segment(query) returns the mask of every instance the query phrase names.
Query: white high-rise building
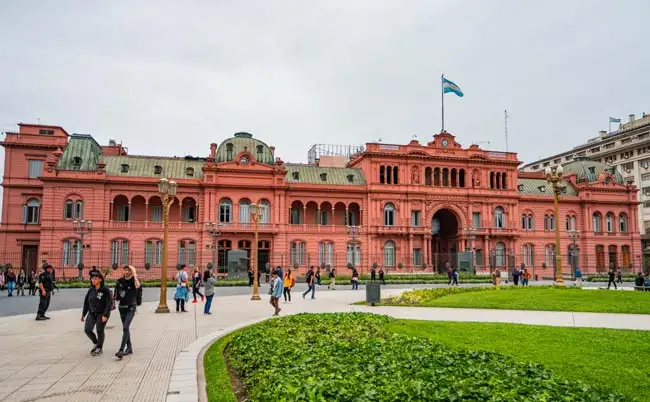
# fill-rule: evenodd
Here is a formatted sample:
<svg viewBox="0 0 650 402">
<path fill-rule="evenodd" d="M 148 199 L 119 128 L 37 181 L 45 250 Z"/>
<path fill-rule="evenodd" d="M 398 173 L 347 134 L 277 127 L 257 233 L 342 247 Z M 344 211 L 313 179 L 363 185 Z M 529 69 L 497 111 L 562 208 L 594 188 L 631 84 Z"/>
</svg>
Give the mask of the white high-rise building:
<svg viewBox="0 0 650 402">
<path fill-rule="evenodd" d="M 650 114 L 643 113 L 641 118 L 637 119 L 634 114 L 630 114 L 628 122 L 619 124 L 618 128 L 610 133 L 606 131 L 600 131 L 598 136 L 589 140 L 584 144 L 577 146 L 570 150 L 524 165 L 520 170 L 527 172 L 535 172 L 542 171 L 548 166 L 553 167 L 561 164 L 565 164 L 579 157 L 588 157 L 593 160 L 605 163 L 617 169 L 626 181 L 635 184 L 640 190 L 638 194 L 639 200 L 639 228 L 643 228 L 641 234 L 650 234 Z"/>
</svg>

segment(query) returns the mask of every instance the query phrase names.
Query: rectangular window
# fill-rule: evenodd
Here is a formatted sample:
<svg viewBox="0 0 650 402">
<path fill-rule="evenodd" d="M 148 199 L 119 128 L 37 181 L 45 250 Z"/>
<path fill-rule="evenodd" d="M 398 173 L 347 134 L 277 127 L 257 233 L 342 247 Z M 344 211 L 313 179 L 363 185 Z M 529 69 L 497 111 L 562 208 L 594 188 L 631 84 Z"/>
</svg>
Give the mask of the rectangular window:
<svg viewBox="0 0 650 402">
<path fill-rule="evenodd" d="M 151 209 L 151 221 L 154 222 L 162 222 L 162 206 L 158 205 L 156 206 L 152 206 Z"/>
<path fill-rule="evenodd" d="M 325 209 L 321 210 L 320 211 L 320 221 L 319 219 L 320 225 L 327 225 L 329 224 L 328 219 L 328 211 Z"/>
<path fill-rule="evenodd" d="M 475 264 L 478 265 L 484 265 L 484 261 L 483 250 L 481 249 L 475 249 L 474 252 Z"/>
<path fill-rule="evenodd" d="M 270 207 L 267 202 L 263 202 L 261 203 L 260 204 L 260 208 L 262 212 L 261 216 L 260 223 L 270 223 Z"/>
<path fill-rule="evenodd" d="M 351 244 L 347 244 L 347 262 L 348 264 L 352 264 L 355 266 L 359 266 L 360 264 L 360 246 Z"/>
<path fill-rule="evenodd" d="M 305 243 L 299 242 L 292 242 L 291 245 L 290 261 L 292 265 L 305 265 Z"/>
<path fill-rule="evenodd" d="M 187 250 L 186 246 L 185 241 L 180 241 L 178 247 L 178 259 L 177 263 L 179 264 L 183 264 L 187 265 L 186 262 L 186 254 Z"/>
<path fill-rule="evenodd" d="M 333 265 L 333 243 L 319 243 L 319 265 L 325 264 L 326 265 Z"/>
<path fill-rule="evenodd" d="M 481 227 L 481 216 L 480 212 L 473 212 L 472 215 L 472 227 L 478 228 Z"/>
<path fill-rule="evenodd" d="M 128 241 L 122 241 L 121 243 L 122 248 L 121 253 L 121 263 L 123 266 L 129 264 L 129 245 Z"/>
<path fill-rule="evenodd" d="M 416 211 L 412 211 L 412 226 L 414 227 L 418 227 L 421 225 L 420 220 L 420 211 L 418 210 L 414 210 Z"/>
<path fill-rule="evenodd" d="M 118 265 L 129 265 L 129 245 L 128 241 L 124 240 L 114 240 L 111 244 L 111 265 L 117 264 Z"/>
<path fill-rule="evenodd" d="M 232 220 L 232 216 L 231 205 L 227 203 L 222 203 L 220 206 L 220 222 L 226 223 L 230 223 Z"/>
<path fill-rule="evenodd" d="M 42 171 L 43 161 L 41 160 L 29 160 L 28 163 L 28 177 L 31 178 L 37 178 L 41 176 L 42 175 Z"/>
<path fill-rule="evenodd" d="M 162 241 L 158 240 L 154 241 L 145 241 L 145 262 L 153 266 L 157 266 L 161 265 L 162 249 Z"/>
<path fill-rule="evenodd" d="M 299 208 L 292 208 L 291 211 L 291 224 L 301 224 L 301 215 L 299 210 L 297 209 Z"/>
<path fill-rule="evenodd" d="M 81 260 L 81 242 L 78 240 L 67 240 L 63 242 L 63 266 L 77 266 Z"/>
<path fill-rule="evenodd" d="M 23 206 L 23 224 L 39 224 L 40 212 L 40 203 L 34 200 L 30 200 L 27 204 Z"/>
<path fill-rule="evenodd" d="M 118 213 L 117 220 L 121 222 L 125 222 L 129 220 L 129 206 L 127 205 L 119 205 L 118 208 Z"/>
<path fill-rule="evenodd" d="M 83 219 L 83 202 L 79 201 L 78 200 L 75 204 L 74 202 L 73 211 L 73 215 L 74 219 Z"/>
<path fill-rule="evenodd" d="M 64 209 L 64 219 L 72 219 L 73 215 L 73 205 L 72 201 L 68 200 L 69 201 L 66 201 Z"/>
<path fill-rule="evenodd" d="M 186 222 L 195 222 L 195 206 L 191 205 L 192 206 L 185 206 L 183 210 L 183 221 Z"/>
<path fill-rule="evenodd" d="M 414 248 L 413 251 L 413 265 L 417 267 L 420 267 L 422 264 L 422 260 L 421 249 L 419 248 Z"/>
</svg>

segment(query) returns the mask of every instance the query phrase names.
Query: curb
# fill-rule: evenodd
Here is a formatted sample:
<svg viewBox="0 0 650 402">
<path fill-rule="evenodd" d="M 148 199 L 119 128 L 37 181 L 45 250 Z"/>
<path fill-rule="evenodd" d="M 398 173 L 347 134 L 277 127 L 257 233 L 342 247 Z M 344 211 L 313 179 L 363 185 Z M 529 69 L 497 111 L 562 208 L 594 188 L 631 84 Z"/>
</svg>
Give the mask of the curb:
<svg viewBox="0 0 650 402">
<path fill-rule="evenodd" d="M 185 348 L 176 356 L 172 370 L 166 398 L 166 402 L 207 402 L 206 386 L 203 362 L 203 357 L 208 348 L 217 340 L 224 336 L 242 328 L 262 322 L 272 317 L 262 317 L 257 319 L 215 331 L 196 340 Z"/>
</svg>

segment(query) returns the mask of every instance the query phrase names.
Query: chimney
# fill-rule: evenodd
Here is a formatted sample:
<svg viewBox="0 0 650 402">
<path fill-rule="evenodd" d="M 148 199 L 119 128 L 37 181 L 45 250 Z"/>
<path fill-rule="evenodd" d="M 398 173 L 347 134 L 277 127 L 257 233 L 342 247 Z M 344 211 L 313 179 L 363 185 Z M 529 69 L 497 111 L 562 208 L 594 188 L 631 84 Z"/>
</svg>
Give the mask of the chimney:
<svg viewBox="0 0 650 402">
<path fill-rule="evenodd" d="M 113 139 L 109 139 L 109 146 L 116 146 L 116 141 Z"/>
<path fill-rule="evenodd" d="M 598 132 L 600 133 L 599 134 L 600 138 L 605 138 L 603 137 L 607 136 L 607 131 L 602 130 Z"/>
<path fill-rule="evenodd" d="M 634 122 L 635 120 L 635 114 L 630 114 L 629 117 L 629 122 Z"/>
<path fill-rule="evenodd" d="M 269 147 L 272 154 L 273 155 L 274 155 L 275 147 L 276 146 L 271 146 Z"/>
</svg>

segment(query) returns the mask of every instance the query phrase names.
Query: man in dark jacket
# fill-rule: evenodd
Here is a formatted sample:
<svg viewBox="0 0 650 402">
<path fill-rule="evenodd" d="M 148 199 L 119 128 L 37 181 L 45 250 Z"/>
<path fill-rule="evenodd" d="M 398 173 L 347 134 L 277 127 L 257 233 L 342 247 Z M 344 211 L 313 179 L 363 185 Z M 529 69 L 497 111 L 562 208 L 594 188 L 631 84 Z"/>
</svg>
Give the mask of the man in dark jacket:
<svg viewBox="0 0 650 402">
<path fill-rule="evenodd" d="M 54 286 L 53 267 L 49 264 L 45 264 L 43 268 L 43 272 L 39 275 L 38 280 L 39 302 L 36 320 L 40 321 L 49 319 L 50 318 L 44 315 L 49 307 L 51 295 L 54 293 Z"/>
<path fill-rule="evenodd" d="M 91 278 L 92 285 L 88 290 L 85 298 L 81 317 L 81 321 L 85 323 L 85 332 L 94 345 L 90 355 L 96 356 L 101 355 L 103 347 L 105 336 L 104 330 L 112 309 L 112 301 L 111 292 L 108 287 L 102 286 L 103 278 L 101 274 L 94 274 Z M 93 333 L 93 329 L 96 329 L 97 334 Z"/>
<path fill-rule="evenodd" d="M 607 289 L 610 289 L 611 284 L 613 284 L 616 290 L 617 288 L 617 287 L 615 279 L 615 271 L 611 267 L 609 271 L 608 274 L 608 282 Z"/>
</svg>

